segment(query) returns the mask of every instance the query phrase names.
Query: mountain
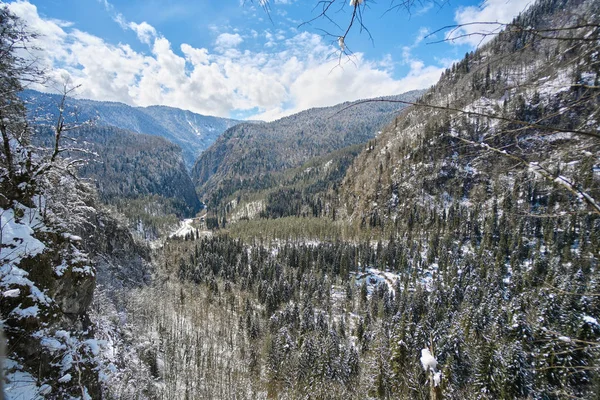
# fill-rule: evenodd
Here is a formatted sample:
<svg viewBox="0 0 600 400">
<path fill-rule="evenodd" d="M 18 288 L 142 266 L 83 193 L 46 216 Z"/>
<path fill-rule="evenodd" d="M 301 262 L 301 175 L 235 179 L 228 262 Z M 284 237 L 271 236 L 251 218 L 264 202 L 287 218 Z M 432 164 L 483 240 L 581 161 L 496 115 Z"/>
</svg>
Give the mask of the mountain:
<svg viewBox="0 0 600 400">
<path fill-rule="evenodd" d="M 121 103 L 68 98 L 66 113 L 76 116 L 79 121 L 94 119 L 99 126 L 111 126 L 139 133 L 160 136 L 181 147 L 186 165 L 190 169 L 198 156 L 215 141 L 217 137 L 227 129 L 239 123 L 239 121 L 223 118 L 201 115 L 188 111 L 164 106 L 134 107 Z M 32 116 L 42 122 L 55 121 L 57 116 L 58 105 L 61 99 L 60 95 L 44 93 L 31 90 L 25 90 L 22 95 Z"/>
<path fill-rule="evenodd" d="M 561 27 L 574 23 L 556 11 L 562 7 L 585 12 L 597 9 L 597 3 L 585 1 L 544 0 L 515 20 L 509 29 L 444 72 L 439 82 L 419 99 L 418 105 L 405 110 L 371 144 L 355 161 L 344 180 L 341 191 L 341 209 L 352 221 L 373 226 L 398 228 L 426 210 L 447 211 L 449 207 L 489 209 L 492 204 L 507 201 L 507 193 L 512 193 L 512 203 L 522 213 L 534 213 L 536 207 L 544 208 L 559 202 L 564 212 L 600 211 L 589 204 L 582 192 L 600 198 L 597 169 L 598 145 L 597 107 L 598 63 L 588 59 L 594 51 L 592 41 L 585 39 L 591 34 L 584 25 L 580 29 L 568 28 L 569 35 L 559 35 Z M 539 37 L 538 31 L 552 33 L 547 37 Z M 580 192 L 574 199 L 572 190 Z"/>
<path fill-rule="evenodd" d="M 576 397 L 590 399 L 598 396 L 597 374 L 600 333 L 598 256 L 600 252 L 600 150 L 599 109 L 600 57 L 598 51 L 599 1 L 541 0 L 512 22 L 499 36 L 445 71 L 440 81 L 419 100 L 417 106 L 404 110 L 355 160 L 340 186 L 336 217 L 379 240 L 376 253 L 382 257 L 376 268 L 388 280 L 399 282 L 393 295 L 371 309 L 384 315 L 392 299 L 401 306 L 373 343 L 384 354 L 380 378 L 383 397 L 418 398 L 415 382 L 430 382 L 429 398 L 508 399 Z"/>
<path fill-rule="evenodd" d="M 191 172 L 192 178 L 200 195 L 210 207 L 223 206 L 225 201 L 235 200 L 238 205 L 243 193 L 247 199 L 253 196 L 249 193 L 267 190 L 280 185 L 283 175 L 293 169 L 301 167 L 310 160 L 319 158 L 338 150 L 366 142 L 377 134 L 378 130 L 390 122 L 404 105 L 391 102 L 352 103 L 348 102 L 331 107 L 310 109 L 270 123 L 243 123 L 229 129 L 208 149 L 198 158 Z M 384 99 L 411 101 L 416 99 L 423 92 L 419 91 L 412 91 L 401 95 L 388 97 Z M 323 159 L 323 165 L 331 160 Z"/>
<path fill-rule="evenodd" d="M 84 126 L 68 132 L 69 138 L 78 144 L 72 144 L 78 151 L 66 152 L 63 156 L 86 161 L 78 165 L 78 175 L 94 184 L 103 203 L 113 207 L 130 219 L 131 225 L 140 231 L 147 238 L 159 237 L 164 224 L 177 222 L 170 215 L 180 218 L 194 216 L 202 207 L 183 161 L 181 148 L 161 137 L 141 134 L 108 126 Z M 38 127 L 38 134 L 33 138 L 37 143 L 47 146 L 52 144 L 53 132 L 49 127 Z"/>
</svg>

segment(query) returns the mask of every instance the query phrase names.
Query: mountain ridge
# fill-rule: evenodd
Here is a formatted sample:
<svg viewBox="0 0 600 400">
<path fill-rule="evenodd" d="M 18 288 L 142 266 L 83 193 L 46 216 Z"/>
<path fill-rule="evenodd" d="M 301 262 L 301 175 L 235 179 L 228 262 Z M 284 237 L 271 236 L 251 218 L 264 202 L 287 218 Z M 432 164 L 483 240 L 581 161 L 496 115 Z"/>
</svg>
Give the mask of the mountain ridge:
<svg viewBox="0 0 600 400">
<path fill-rule="evenodd" d="M 330 107 L 313 108 L 272 122 L 239 124 L 225 131 L 197 160 L 191 172 L 192 178 L 201 197 L 212 207 L 219 205 L 225 199 L 240 193 L 267 189 L 276 185 L 277 175 L 292 168 L 296 168 L 316 157 L 320 157 L 343 148 L 364 143 L 375 136 L 380 129 L 394 118 L 398 110 L 404 108 L 405 104 L 373 102 L 346 102 Z M 411 91 L 400 95 L 384 97 L 388 99 L 414 101 L 424 91 Z"/>
<path fill-rule="evenodd" d="M 137 107 L 118 102 L 108 101 L 108 102 L 68 97 L 67 102 L 68 112 L 76 114 L 80 121 L 93 120 L 99 125 L 113 126 L 134 132 L 163 137 L 182 148 L 184 158 L 187 168 L 191 168 L 196 158 L 223 132 L 228 128 L 242 122 L 236 120 L 211 116 L 206 116 L 189 111 L 173 107 L 159 106 Z M 54 106 L 60 102 L 62 95 L 29 90 L 25 90 L 21 96 L 25 101 L 33 118 L 55 121 L 58 108 Z M 198 123 L 190 124 L 189 117 Z"/>
</svg>

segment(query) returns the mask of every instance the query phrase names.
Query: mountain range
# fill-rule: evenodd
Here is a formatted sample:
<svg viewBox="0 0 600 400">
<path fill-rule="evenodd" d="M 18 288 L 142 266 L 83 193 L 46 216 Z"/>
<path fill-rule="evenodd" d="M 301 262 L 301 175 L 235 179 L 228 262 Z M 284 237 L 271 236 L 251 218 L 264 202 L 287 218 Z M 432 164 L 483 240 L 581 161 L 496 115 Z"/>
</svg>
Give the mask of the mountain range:
<svg viewBox="0 0 600 400">
<path fill-rule="evenodd" d="M 215 141 L 217 137 L 227 129 L 239 123 L 235 120 L 197 114 L 190 111 L 164 106 L 134 107 L 122 103 L 97 101 L 68 97 L 66 115 L 81 122 L 92 120 L 99 126 L 111 126 L 134 132 L 163 137 L 181 148 L 187 168 L 191 168 L 199 155 Z M 31 117 L 39 123 L 45 123 L 55 121 L 58 113 L 58 106 L 62 95 L 45 93 L 25 89 L 22 96 L 30 112 Z"/>
</svg>

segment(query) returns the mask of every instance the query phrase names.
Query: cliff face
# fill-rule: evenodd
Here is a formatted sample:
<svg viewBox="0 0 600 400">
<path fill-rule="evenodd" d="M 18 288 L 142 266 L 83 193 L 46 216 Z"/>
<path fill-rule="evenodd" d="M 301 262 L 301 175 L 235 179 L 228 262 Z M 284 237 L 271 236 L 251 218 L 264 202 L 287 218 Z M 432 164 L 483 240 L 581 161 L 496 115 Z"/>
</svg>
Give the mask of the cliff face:
<svg viewBox="0 0 600 400">
<path fill-rule="evenodd" d="M 6 390 L 10 394 L 18 393 L 18 383 L 11 382 L 11 377 L 32 370 L 42 383 L 38 386 L 41 391 L 50 393 L 56 398 L 67 396 L 82 396 L 84 392 L 90 396 L 95 397 L 101 394 L 92 350 L 88 345 L 93 338 L 87 313 L 96 285 L 95 270 L 87 256 L 80 251 L 80 238 L 70 234 L 48 218 L 47 210 L 39 206 L 29 207 L 15 200 L 10 207 L 1 210 L 2 226 L 2 243 L 0 254 L 0 297 L 0 313 L 4 319 L 3 325 L 8 342 L 8 366 L 9 383 Z M 71 379 L 77 379 L 81 382 L 78 388 L 70 383 Z M 39 204 L 44 203 L 44 198 L 33 199 Z"/>
<path fill-rule="evenodd" d="M 44 394 L 48 398 L 101 398 L 101 382 L 98 372 L 106 366 L 100 355 L 107 343 L 96 338 L 95 327 L 89 316 L 89 310 L 98 283 L 111 285 L 113 290 L 142 284 L 148 276 L 149 249 L 135 242 L 128 230 L 98 204 L 93 188 L 69 176 L 50 174 L 47 181 L 34 184 L 33 192 L 38 193 L 30 197 L 24 192 L 3 191 L 5 198 L 0 213 L 0 313 L 8 342 L 7 377 L 6 393 L 13 397 Z"/>
</svg>

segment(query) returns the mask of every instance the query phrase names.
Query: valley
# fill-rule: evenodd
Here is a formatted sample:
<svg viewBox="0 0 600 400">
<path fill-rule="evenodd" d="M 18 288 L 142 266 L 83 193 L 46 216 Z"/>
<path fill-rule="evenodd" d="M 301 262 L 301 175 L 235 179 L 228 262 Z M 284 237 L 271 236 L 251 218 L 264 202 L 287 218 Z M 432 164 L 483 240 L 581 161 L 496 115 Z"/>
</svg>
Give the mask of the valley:
<svg viewBox="0 0 600 400">
<path fill-rule="evenodd" d="M 498 33 L 446 69 L 429 89 L 309 109 L 269 122 L 211 117 L 167 106 L 136 107 L 25 90 L 18 79 L 8 81 L 0 109 L 0 128 L 5 139 L 0 162 L 0 324 L 7 338 L 4 395 L 9 399 L 593 399 L 600 393 L 600 141 L 600 4 L 593 0 L 538 0 Z M 24 61 L 17 58 L 4 62 L 7 75 L 19 76 Z M 11 14 L 3 7 L 1 23 L 10 29 Z"/>
</svg>

